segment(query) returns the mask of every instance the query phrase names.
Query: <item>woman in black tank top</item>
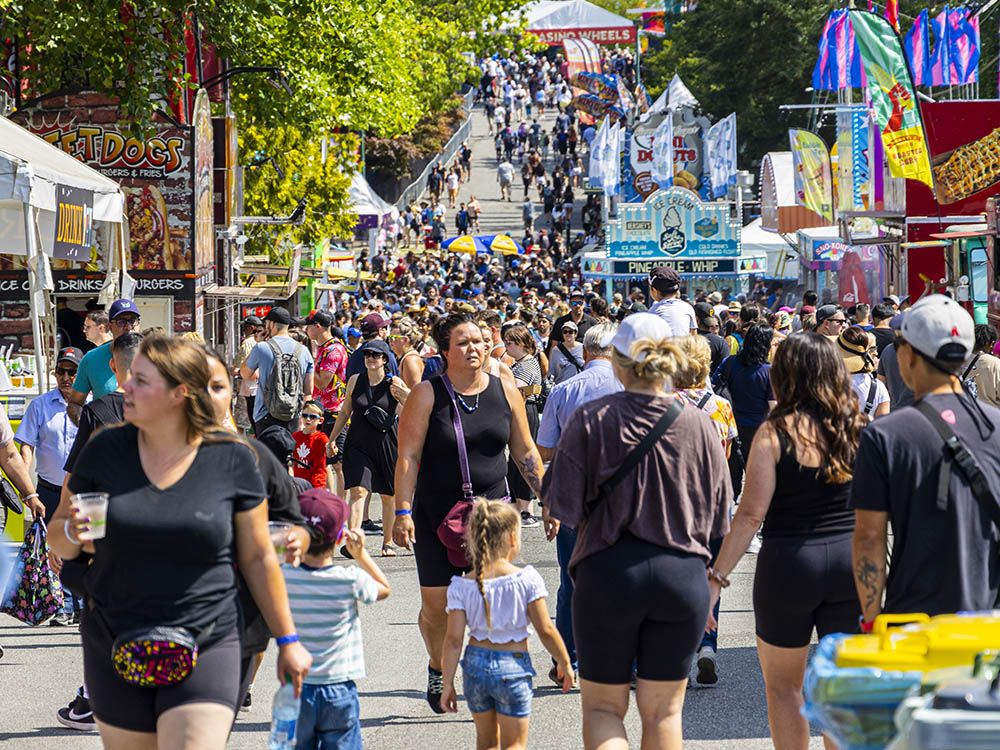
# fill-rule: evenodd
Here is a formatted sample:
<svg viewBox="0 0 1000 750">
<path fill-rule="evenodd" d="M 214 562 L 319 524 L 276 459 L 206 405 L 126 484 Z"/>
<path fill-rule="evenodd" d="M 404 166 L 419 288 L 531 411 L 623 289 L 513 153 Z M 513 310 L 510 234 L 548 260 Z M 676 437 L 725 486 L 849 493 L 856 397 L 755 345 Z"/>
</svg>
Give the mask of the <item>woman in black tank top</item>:
<svg viewBox="0 0 1000 750">
<path fill-rule="evenodd" d="M 397 466 L 394 541 L 415 551 L 422 602 L 419 625 L 429 656 L 427 700 L 435 712 L 440 713 L 442 647 L 447 627 L 447 587 L 452 577 L 465 572 L 448 561 L 447 551 L 436 535 L 437 528 L 454 504 L 463 498 L 458 446 L 453 420 L 457 410 L 464 435 L 473 495 L 494 499 L 507 497 L 507 445 L 525 480 L 537 494 L 540 488 L 543 466 L 530 433 L 523 400 L 516 387 L 484 372 L 482 368 L 488 349 L 481 330 L 471 316 L 458 313 L 443 318 L 435 325 L 434 338 L 447 364 L 447 373 L 416 385 L 408 397 L 400 419 Z M 448 377 L 455 393 L 454 404 L 446 390 L 444 377 Z"/>
<path fill-rule="evenodd" d="M 777 348 L 770 375 L 777 404 L 757 433 L 750 449 L 743 497 L 709 578 L 714 602 L 763 521 L 763 542 L 757 559 L 753 595 L 759 658 L 764 676 L 772 736 L 776 747 L 807 749 L 810 728 L 800 712 L 803 702 L 801 690 L 812 633 L 857 632 L 861 608 L 853 580 L 851 553 L 854 513 L 849 503 L 853 463 L 865 417 L 860 414 L 849 376 L 833 344 L 821 334 L 807 333 L 786 338 Z"/>
</svg>

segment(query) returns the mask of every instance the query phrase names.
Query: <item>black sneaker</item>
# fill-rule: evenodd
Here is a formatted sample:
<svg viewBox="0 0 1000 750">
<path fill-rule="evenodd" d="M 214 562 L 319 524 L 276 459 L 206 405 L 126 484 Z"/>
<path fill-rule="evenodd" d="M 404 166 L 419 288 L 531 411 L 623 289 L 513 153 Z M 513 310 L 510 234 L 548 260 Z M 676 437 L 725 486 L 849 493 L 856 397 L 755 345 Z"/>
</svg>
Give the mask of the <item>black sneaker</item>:
<svg viewBox="0 0 1000 750">
<path fill-rule="evenodd" d="M 374 535 L 381 534 L 383 530 L 382 527 L 370 519 L 362 521 L 361 528 L 366 534 Z"/>
<path fill-rule="evenodd" d="M 432 668 L 428 665 L 428 673 L 426 699 L 431 709 L 438 714 L 442 714 L 445 712 L 441 705 L 441 697 L 443 690 L 443 675 L 441 671 Z"/>
<path fill-rule="evenodd" d="M 699 651 L 697 655 L 697 668 L 696 683 L 700 686 L 706 687 L 715 685 L 718 681 L 717 665 L 715 652 L 708 646 L 704 646 Z"/>
<path fill-rule="evenodd" d="M 96 731 L 95 719 L 88 700 L 82 693 L 81 688 L 72 702 L 66 707 L 57 710 L 57 721 L 65 727 L 80 731 Z"/>
<path fill-rule="evenodd" d="M 252 704 L 252 694 L 249 690 L 240 708 L 240 712 L 247 712 L 251 710 Z"/>
<path fill-rule="evenodd" d="M 60 612 L 49 621 L 49 626 L 71 626 L 73 623 L 73 614 L 66 612 Z"/>
<path fill-rule="evenodd" d="M 353 559 L 353 557 L 345 545 L 341 547 L 340 551 L 341 555 L 347 559 Z"/>
</svg>

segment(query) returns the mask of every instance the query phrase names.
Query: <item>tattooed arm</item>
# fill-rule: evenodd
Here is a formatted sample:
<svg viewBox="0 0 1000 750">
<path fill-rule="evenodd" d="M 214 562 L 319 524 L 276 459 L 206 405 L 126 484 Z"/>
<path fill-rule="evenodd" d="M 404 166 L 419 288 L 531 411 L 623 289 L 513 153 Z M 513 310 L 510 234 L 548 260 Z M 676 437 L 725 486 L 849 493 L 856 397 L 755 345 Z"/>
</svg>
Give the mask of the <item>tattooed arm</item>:
<svg viewBox="0 0 1000 750">
<path fill-rule="evenodd" d="M 865 622 L 871 622 L 881 611 L 886 580 L 887 562 L 887 542 L 888 514 L 884 512 L 857 510 L 855 530 L 853 535 L 852 554 L 855 582 Z"/>
<path fill-rule="evenodd" d="M 541 497 L 541 484 L 544 471 L 543 463 L 533 439 L 525 410 L 524 400 L 514 384 L 501 379 L 506 397 L 511 410 L 511 420 L 509 444 L 511 454 L 527 484 L 537 496 Z"/>
</svg>

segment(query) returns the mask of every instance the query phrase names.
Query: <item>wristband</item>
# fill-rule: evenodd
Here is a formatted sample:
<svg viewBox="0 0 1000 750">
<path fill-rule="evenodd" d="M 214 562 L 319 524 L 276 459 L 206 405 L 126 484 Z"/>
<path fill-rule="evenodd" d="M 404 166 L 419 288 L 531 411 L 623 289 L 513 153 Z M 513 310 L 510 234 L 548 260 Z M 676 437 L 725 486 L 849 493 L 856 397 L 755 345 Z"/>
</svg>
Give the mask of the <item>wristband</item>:
<svg viewBox="0 0 1000 750">
<path fill-rule="evenodd" d="M 37 492 L 33 492 L 23 496 L 24 501 L 25 500 L 29 500 L 33 498 L 37 499 L 40 497 L 38 493 Z"/>
<path fill-rule="evenodd" d="M 719 584 L 721 588 L 728 588 L 730 585 L 730 580 L 726 577 L 719 573 L 714 568 L 708 567 L 707 571 L 708 579 Z"/>
<path fill-rule="evenodd" d="M 280 647 L 288 645 L 294 643 L 299 642 L 299 637 L 297 633 L 293 633 L 288 635 L 275 638 L 276 644 Z"/>
<path fill-rule="evenodd" d="M 412 509 L 399 509 L 395 511 L 395 517 L 412 515 Z"/>
<path fill-rule="evenodd" d="M 64 522 L 64 533 L 68 541 L 72 544 L 76 546 L 81 546 L 81 541 L 74 538 L 71 532 L 69 527 L 70 519 L 66 519 Z"/>
</svg>

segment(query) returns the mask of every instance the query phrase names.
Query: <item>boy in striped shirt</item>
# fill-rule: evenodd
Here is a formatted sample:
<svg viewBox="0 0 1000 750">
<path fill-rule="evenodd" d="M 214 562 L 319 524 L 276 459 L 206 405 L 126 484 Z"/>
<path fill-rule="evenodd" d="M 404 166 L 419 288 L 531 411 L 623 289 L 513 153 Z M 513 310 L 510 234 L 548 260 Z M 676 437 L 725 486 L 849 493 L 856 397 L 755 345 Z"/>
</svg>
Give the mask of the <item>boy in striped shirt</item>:
<svg viewBox="0 0 1000 750">
<path fill-rule="evenodd" d="M 360 531 L 347 531 L 348 507 L 344 501 L 326 489 L 311 489 L 299 495 L 301 509 L 310 531 L 311 545 L 300 567 L 283 567 L 293 617 L 301 642 L 313 657 L 313 665 L 304 682 L 297 731 L 297 748 L 340 748 L 352 750 L 361 748 L 360 711 L 355 680 L 365 676 L 364 659 L 358 602 L 370 603 L 387 598 L 390 592 L 389 582 L 365 549 L 364 538 Z M 343 539 L 356 565 L 334 565 L 334 553 Z"/>
</svg>

